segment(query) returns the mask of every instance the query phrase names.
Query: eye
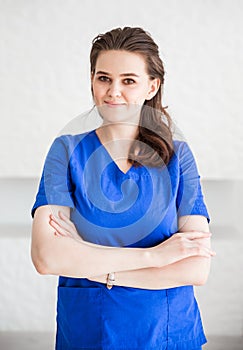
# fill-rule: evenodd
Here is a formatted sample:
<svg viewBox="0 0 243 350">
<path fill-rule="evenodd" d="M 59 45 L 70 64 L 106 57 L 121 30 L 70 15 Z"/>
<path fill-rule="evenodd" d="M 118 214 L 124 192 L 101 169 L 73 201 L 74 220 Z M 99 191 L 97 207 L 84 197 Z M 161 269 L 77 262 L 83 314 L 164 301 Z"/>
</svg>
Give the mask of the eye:
<svg viewBox="0 0 243 350">
<path fill-rule="evenodd" d="M 134 84 L 136 82 L 132 79 L 128 78 L 124 80 L 125 84 L 128 85 Z"/>
<path fill-rule="evenodd" d="M 106 82 L 110 80 L 108 77 L 104 76 L 99 76 L 98 79 L 99 80 L 103 82 Z"/>
</svg>

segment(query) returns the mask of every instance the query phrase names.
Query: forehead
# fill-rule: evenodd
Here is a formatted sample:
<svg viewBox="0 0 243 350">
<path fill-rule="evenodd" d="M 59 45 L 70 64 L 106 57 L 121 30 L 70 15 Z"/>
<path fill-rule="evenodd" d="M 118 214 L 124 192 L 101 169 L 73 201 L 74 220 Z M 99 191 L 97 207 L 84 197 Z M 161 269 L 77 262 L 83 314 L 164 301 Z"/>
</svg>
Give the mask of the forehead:
<svg viewBox="0 0 243 350">
<path fill-rule="evenodd" d="M 108 50 L 106 51 L 102 51 L 99 55 L 97 59 L 96 66 L 96 72 L 100 70 L 110 73 L 120 73 L 118 74 L 127 73 L 133 73 L 142 74 L 140 73 L 146 74 L 146 63 L 145 59 L 142 55 L 138 53 L 130 52 L 123 50 Z"/>
</svg>

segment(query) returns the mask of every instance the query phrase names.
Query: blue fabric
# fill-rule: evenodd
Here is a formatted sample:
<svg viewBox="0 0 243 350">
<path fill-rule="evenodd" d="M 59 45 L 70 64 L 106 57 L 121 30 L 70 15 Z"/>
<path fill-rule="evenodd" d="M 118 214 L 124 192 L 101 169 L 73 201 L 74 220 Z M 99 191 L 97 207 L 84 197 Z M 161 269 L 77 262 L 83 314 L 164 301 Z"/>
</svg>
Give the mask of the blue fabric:
<svg viewBox="0 0 243 350">
<path fill-rule="evenodd" d="M 53 204 L 71 207 L 71 218 L 83 239 L 93 243 L 109 246 L 132 247 L 149 247 L 159 244 L 178 231 L 178 217 L 184 215 L 203 215 L 209 220 L 200 185 L 200 178 L 193 155 L 186 142 L 174 141 L 174 154 L 167 167 L 157 168 L 143 166 L 139 167 L 132 166 L 126 174 L 120 170 L 98 138 L 96 132 L 92 131 L 78 135 L 64 135 L 55 139 L 47 155 L 35 203 L 32 209 L 32 217 L 36 208 L 42 205 Z M 69 278 L 60 276 L 58 288 L 56 349 L 103 349 L 183 350 L 198 349 L 206 342 L 199 311 L 192 286 L 155 290 L 116 286 L 109 290 L 101 283 L 90 281 L 84 278 Z"/>
</svg>

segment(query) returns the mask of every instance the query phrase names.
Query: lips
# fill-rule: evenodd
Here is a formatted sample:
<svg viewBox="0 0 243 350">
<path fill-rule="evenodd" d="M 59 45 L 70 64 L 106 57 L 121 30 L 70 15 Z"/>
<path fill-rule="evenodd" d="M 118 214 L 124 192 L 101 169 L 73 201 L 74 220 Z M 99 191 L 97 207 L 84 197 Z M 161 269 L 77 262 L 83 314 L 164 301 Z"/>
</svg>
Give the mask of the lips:
<svg viewBox="0 0 243 350">
<path fill-rule="evenodd" d="M 109 102 L 110 101 L 105 101 L 105 105 L 106 104 L 111 107 L 121 106 L 125 104 L 123 103 L 124 104 L 119 103 Z"/>
</svg>

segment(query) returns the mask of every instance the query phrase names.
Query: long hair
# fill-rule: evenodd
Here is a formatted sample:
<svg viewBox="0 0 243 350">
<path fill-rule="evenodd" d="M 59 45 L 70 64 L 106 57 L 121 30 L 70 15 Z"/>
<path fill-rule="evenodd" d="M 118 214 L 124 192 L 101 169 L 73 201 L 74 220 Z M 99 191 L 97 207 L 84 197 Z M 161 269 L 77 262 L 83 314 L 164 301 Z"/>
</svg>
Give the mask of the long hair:
<svg viewBox="0 0 243 350">
<path fill-rule="evenodd" d="M 126 27 L 122 28 L 116 28 L 104 34 L 100 34 L 95 37 L 92 42 L 92 46 L 90 54 L 90 63 L 91 75 L 95 72 L 96 63 L 99 55 L 102 51 L 113 50 L 125 50 L 131 52 L 140 54 L 145 59 L 147 72 L 151 79 L 160 78 L 160 86 L 155 96 L 151 99 L 145 101 L 141 109 L 140 119 L 138 129 L 138 134 L 130 149 L 129 156 L 129 162 L 137 166 L 141 164 L 157 167 L 168 164 L 173 154 L 173 144 L 171 127 L 172 123 L 170 116 L 162 105 L 162 91 L 164 83 L 164 68 L 163 63 L 159 55 L 159 50 L 157 45 L 153 40 L 149 33 L 138 27 Z"/>
</svg>

